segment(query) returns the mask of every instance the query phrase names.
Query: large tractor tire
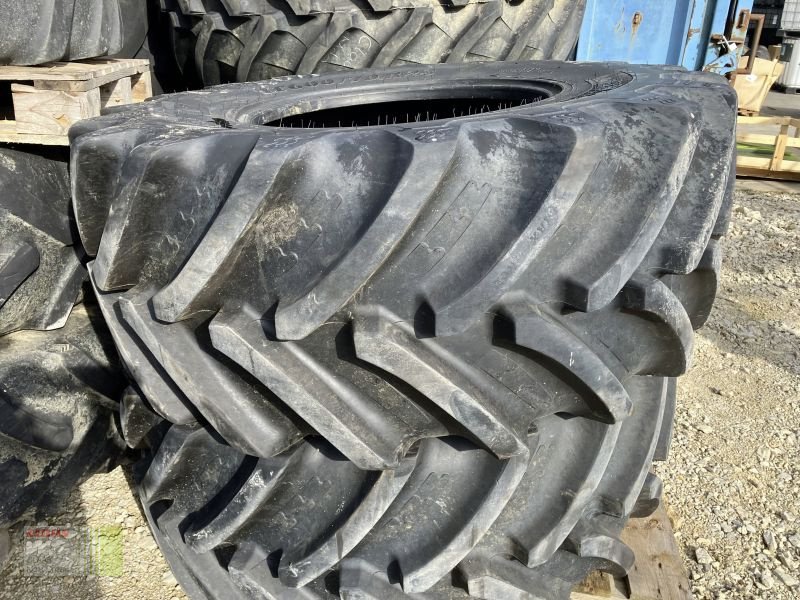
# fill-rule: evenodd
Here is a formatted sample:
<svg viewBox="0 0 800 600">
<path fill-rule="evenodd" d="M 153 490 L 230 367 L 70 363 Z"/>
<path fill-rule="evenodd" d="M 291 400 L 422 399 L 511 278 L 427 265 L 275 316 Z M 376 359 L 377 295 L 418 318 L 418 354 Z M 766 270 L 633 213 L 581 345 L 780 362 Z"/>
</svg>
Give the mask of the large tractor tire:
<svg viewBox="0 0 800 600">
<path fill-rule="evenodd" d="M 689 366 L 694 330 L 708 315 L 731 198 L 736 96 L 723 78 L 669 68 L 542 62 L 407 67 L 227 86 L 166 97 L 74 126 L 72 135 L 75 212 L 99 300 L 136 387 L 123 402 L 122 428 L 130 446 L 151 448 L 149 464 L 143 464 L 138 488 L 151 525 L 178 578 L 193 598 L 530 598 L 566 598 L 573 584 L 594 568 L 624 573 L 634 558 L 618 536 L 628 516 L 645 514 L 658 503 L 659 482 L 648 473 L 652 460 L 667 453 L 675 378 Z"/>
<path fill-rule="evenodd" d="M 63 509 L 63 502 L 72 490 L 89 475 L 114 465 L 124 447 L 114 422 L 124 381 L 118 374 L 113 343 L 106 332 L 99 309 L 82 304 L 74 310 L 63 328 L 52 332 L 22 331 L 0 338 L 0 489 L 0 530 L 25 517 L 38 520 Z"/>
<path fill-rule="evenodd" d="M 147 0 L 0 0 L 0 65 L 36 65 L 53 61 L 67 61 L 120 54 L 129 57 L 135 54 L 144 41 L 147 31 Z"/>
<path fill-rule="evenodd" d="M 175 59 L 188 87 L 259 80 L 282 76 L 367 68 L 382 68 L 400 65 L 467 62 L 476 61 L 567 59 L 575 46 L 585 6 L 584 0 L 161 0 L 166 28 L 170 34 Z"/>
</svg>

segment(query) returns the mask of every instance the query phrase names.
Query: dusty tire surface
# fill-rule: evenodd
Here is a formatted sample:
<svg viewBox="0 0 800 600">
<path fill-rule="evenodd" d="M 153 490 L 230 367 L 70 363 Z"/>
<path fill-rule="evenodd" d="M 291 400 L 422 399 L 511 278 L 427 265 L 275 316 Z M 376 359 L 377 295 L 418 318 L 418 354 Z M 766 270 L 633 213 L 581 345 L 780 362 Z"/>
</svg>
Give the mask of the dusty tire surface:
<svg viewBox="0 0 800 600">
<path fill-rule="evenodd" d="M 628 516 L 653 509 L 660 484 L 649 472 L 652 459 L 666 456 L 676 377 L 688 368 L 694 331 L 709 313 L 719 264 L 719 242 L 730 213 L 736 98 L 723 78 L 668 68 L 542 62 L 423 66 L 234 85 L 165 97 L 72 128 L 75 213 L 97 294 L 123 361 L 136 384 L 123 403 L 122 426 L 130 446 L 150 448 L 150 460 L 141 466 L 139 490 L 156 536 L 181 583 L 193 597 L 369 598 L 562 597 L 592 568 L 624 572 L 634 559 L 618 535 Z"/>
<path fill-rule="evenodd" d="M 162 6 L 164 26 L 170 38 L 175 61 L 190 88 L 233 82 L 254 81 L 295 74 L 325 73 L 330 71 L 450 62 L 517 60 L 567 59 L 575 46 L 585 6 L 585 0 L 488 0 L 484 1 L 458 0 L 443 2 L 428 0 L 336 0 L 320 2 L 316 0 L 163 0 Z"/>
<path fill-rule="evenodd" d="M 63 326 L 86 278 L 86 268 L 80 263 L 83 253 L 71 216 L 70 206 L 71 202 L 66 149 L 41 150 L 33 151 L 2 147 L 0 151 L 0 335 L 23 329 L 46 330 Z"/>
<path fill-rule="evenodd" d="M 23 149 L 0 147 L 0 482 L 0 529 L 24 517 L 42 518 L 59 510 L 61 501 L 86 477 L 113 464 L 124 447 L 114 426 L 121 388 L 125 386 L 114 346 L 100 312 L 90 296 L 82 296 L 82 286 L 86 284 L 87 272 L 72 214 L 66 149 Z M 89 303 L 73 307 L 82 298 Z"/>
<path fill-rule="evenodd" d="M 97 307 L 82 305 L 75 308 L 62 329 L 46 332 L 24 331 L 0 337 L 0 479 L 0 529 L 24 517 L 39 519 L 59 511 L 63 501 L 78 484 L 93 473 L 112 466 L 124 447 L 115 425 L 119 396 L 125 384 L 118 370 L 116 354 Z"/>
<path fill-rule="evenodd" d="M 67 61 L 113 55 L 121 53 L 132 56 L 144 40 L 147 30 L 147 15 L 146 0 L 0 0 L 0 12 L 3 16 L 0 26 L 0 65 L 35 65 L 55 61 Z"/>
</svg>

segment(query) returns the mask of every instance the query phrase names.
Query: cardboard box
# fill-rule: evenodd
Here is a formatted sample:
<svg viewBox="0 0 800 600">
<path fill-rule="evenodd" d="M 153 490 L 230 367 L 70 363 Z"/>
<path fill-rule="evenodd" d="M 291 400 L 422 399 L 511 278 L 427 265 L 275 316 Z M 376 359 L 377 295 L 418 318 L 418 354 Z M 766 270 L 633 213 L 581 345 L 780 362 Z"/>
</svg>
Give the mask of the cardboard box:
<svg viewBox="0 0 800 600">
<path fill-rule="evenodd" d="M 740 111 L 758 113 L 770 89 L 783 72 L 785 65 L 777 60 L 769 60 L 756 58 L 752 74 L 748 75 L 737 75 L 734 82 L 734 87 L 738 94 Z"/>
</svg>

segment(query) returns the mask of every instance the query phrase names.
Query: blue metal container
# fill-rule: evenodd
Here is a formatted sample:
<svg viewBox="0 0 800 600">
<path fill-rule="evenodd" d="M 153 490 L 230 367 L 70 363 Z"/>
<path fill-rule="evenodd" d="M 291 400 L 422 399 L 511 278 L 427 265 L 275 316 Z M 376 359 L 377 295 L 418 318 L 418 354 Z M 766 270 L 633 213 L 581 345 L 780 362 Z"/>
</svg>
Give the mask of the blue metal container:
<svg viewBox="0 0 800 600">
<path fill-rule="evenodd" d="M 578 47 L 577 60 L 600 61 L 622 61 L 640 64 L 662 64 L 681 65 L 691 70 L 706 70 L 726 75 L 736 70 L 741 56 L 754 0 L 588 0 Z"/>
</svg>

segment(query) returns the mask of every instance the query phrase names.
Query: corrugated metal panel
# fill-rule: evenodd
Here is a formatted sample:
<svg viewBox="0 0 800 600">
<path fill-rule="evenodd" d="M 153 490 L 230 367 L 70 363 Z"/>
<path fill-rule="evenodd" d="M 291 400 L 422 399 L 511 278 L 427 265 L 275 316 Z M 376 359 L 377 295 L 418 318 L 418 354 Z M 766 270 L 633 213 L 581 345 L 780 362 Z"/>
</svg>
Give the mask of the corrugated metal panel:
<svg viewBox="0 0 800 600">
<path fill-rule="evenodd" d="M 579 43 L 578 60 L 619 60 L 640 64 L 680 64 L 694 0 L 659 1 L 655 0 L 588 0 Z"/>
<path fill-rule="evenodd" d="M 618 60 L 640 64 L 663 64 L 682 65 L 693 70 L 700 70 L 710 64 L 716 64 L 714 70 L 724 70 L 736 62 L 735 57 L 719 58 L 731 49 L 724 43 L 724 39 L 744 37 L 741 31 L 735 30 L 741 10 L 751 10 L 754 0 L 588 0 L 577 53 L 578 60 Z"/>
<path fill-rule="evenodd" d="M 800 87 L 800 39 L 791 38 L 787 38 L 783 40 L 781 60 L 787 64 L 781 76 L 777 82 L 787 88 L 795 88 Z"/>
<path fill-rule="evenodd" d="M 786 0 L 783 10 L 781 24 L 782 29 L 789 31 L 795 31 L 800 30 L 800 0 Z"/>
</svg>

